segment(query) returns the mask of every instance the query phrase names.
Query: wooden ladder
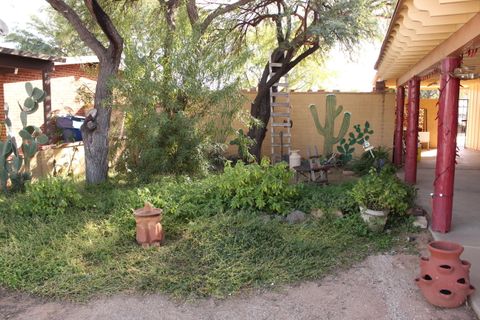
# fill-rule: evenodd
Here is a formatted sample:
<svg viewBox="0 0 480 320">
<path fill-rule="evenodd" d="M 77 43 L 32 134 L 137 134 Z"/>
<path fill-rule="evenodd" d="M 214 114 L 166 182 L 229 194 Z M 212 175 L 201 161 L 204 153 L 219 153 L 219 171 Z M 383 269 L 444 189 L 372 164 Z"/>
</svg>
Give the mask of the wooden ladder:
<svg viewBox="0 0 480 320">
<path fill-rule="evenodd" d="M 288 85 L 288 75 L 286 74 L 280 78 L 278 82 L 273 85 L 270 89 L 270 107 L 271 139 L 271 161 L 273 164 L 284 160 L 285 150 L 286 152 L 287 160 L 291 150 L 292 135 L 291 137 L 291 128 L 292 124 L 291 119 L 291 108 Z M 270 58 L 269 65 L 269 80 L 275 75 L 275 71 L 281 69 L 282 63 L 272 62 Z"/>
</svg>

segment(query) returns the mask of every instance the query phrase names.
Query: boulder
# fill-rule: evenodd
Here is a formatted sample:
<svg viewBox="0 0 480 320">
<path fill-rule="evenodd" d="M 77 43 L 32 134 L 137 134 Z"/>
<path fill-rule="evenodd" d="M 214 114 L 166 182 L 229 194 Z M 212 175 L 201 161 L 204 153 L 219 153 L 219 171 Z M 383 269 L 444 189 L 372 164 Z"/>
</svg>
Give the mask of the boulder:
<svg viewBox="0 0 480 320">
<path fill-rule="evenodd" d="M 428 222 L 425 216 L 416 216 L 414 221 L 413 224 L 414 227 L 418 227 L 422 229 L 427 229 L 428 227 Z"/>
<path fill-rule="evenodd" d="M 342 218 L 344 216 L 343 212 L 339 209 L 334 209 L 333 211 L 333 215 L 338 218 Z"/>
<path fill-rule="evenodd" d="M 318 208 L 316 209 L 312 209 L 311 212 L 312 217 L 316 218 L 317 219 L 322 219 L 325 215 L 324 211 L 322 209 Z"/>
<path fill-rule="evenodd" d="M 296 224 L 304 222 L 306 219 L 306 214 L 303 212 L 298 210 L 294 210 L 288 215 L 287 216 L 285 219 L 289 224 Z"/>
<path fill-rule="evenodd" d="M 426 211 L 423 208 L 416 206 L 407 210 L 406 214 L 408 215 L 415 216 L 424 216 L 426 215 Z"/>
</svg>

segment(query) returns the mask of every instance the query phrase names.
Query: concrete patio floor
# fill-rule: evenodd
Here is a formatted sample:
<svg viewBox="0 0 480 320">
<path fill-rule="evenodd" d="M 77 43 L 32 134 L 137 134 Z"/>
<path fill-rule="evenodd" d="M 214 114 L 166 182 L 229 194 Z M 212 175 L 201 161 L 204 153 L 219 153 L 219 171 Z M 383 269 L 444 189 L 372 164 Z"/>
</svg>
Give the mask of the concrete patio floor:
<svg viewBox="0 0 480 320">
<path fill-rule="evenodd" d="M 472 265 L 470 275 L 471 284 L 476 287 L 476 291 L 470 298 L 470 302 L 476 313 L 480 316 L 480 207 L 480 160 L 480 151 L 462 149 L 457 160 L 455 179 L 454 199 L 452 227 L 451 232 L 444 234 L 436 232 L 432 232 L 433 236 L 436 240 L 443 240 L 456 242 L 462 244 L 465 249 L 462 258 L 470 261 Z M 422 159 L 418 166 L 417 177 L 418 196 L 417 203 L 423 207 L 431 216 L 431 199 L 430 195 L 433 191 L 434 172 L 435 168 L 436 154 L 435 150 L 430 150 L 422 152 Z"/>
</svg>

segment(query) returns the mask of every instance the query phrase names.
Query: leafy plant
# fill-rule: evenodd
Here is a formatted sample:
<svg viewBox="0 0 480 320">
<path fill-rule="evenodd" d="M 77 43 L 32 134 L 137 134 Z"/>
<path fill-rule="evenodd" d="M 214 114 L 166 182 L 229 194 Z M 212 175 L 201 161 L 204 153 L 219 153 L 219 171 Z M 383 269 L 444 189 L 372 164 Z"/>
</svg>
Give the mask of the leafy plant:
<svg viewBox="0 0 480 320">
<path fill-rule="evenodd" d="M 236 138 L 231 141 L 230 140 L 230 145 L 237 145 L 238 147 L 238 153 L 240 158 L 246 162 L 250 163 L 251 162 L 255 161 L 255 157 L 249 152 L 249 148 L 256 142 L 243 133 L 243 129 L 239 129 L 236 133 Z"/>
<path fill-rule="evenodd" d="M 297 190 L 295 186 L 290 184 L 293 174 L 289 169 L 286 163 L 281 163 L 271 166 L 268 160 L 265 157 L 260 164 L 255 163 L 247 165 L 239 161 L 234 167 L 227 165 L 223 174 L 218 177 L 218 192 L 221 198 L 227 206 L 232 209 L 242 209 L 284 214 L 291 206 L 292 201 L 297 194 Z"/>
<path fill-rule="evenodd" d="M 348 134 L 348 141 L 344 138 L 340 140 L 339 145 L 336 150 L 341 154 L 341 158 L 344 163 L 348 163 L 353 158 L 353 154 L 355 150 L 355 145 L 358 144 L 363 145 L 365 141 L 369 141 L 370 135 L 374 133 L 374 131 L 370 129 L 370 125 L 368 121 L 366 121 L 362 130 L 360 124 L 354 125 L 354 130 Z"/>
<path fill-rule="evenodd" d="M 378 170 L 388 170 L 392 173 L 396 173 L 396 169 L 393 166 L 390 161 L 390 150 L 385 147 L 379 146 L 370 151 L 363 153 L 359 159 L 355 159 L 349 162 L 347 166 L 350 170 L 354 171 L 356 174 L 363 175 L 367 174 L 372 167 L 376 168 Z"/>
<path fill-rule="evenodd" d="M 17 201 L 14 206 L 14 208 L 18 213 L 33 216 L 39 216 L 44 217 L 60 215 L 65 213 L 75 207 L 81 206 L 81 198 L 73 181 L 55 177 L 53 178 L 43 179 L 27 185 L 25 194 L 21 195 L 22 201 Z"/>
<path fill-rule="evenodd" d="M 202 147 L 202 138 L 197 130 L 192 125 L 192 121 L 182 112 L 171 115 L 164 113 L 148 113 L 148 117 L 133 116 L 127 117 L 128 137 L 125 148 L 121 155 L 123 161 L 119 161 L 117 168 L 120 172 L 126 169 L 118 165 L 125 165 L 127 170 L 131 171 L 133 177 L 146 181 L 150 181 L 154 176 L 162 174 L 201 174 L 205 172 L 207 167 Z"/>
<path fill-rule="evenodd" d="M 6 192 L 9 181 L 11 185 L 10 191 L 23 191 L 25 182 L 31 179 L 30 163 L 32 159 L 36 154 L 39 145 L 44 144 L 48 142 L 48 137 L 37 127 L 32 125 L 28 125 L 27 120 L 28 115 L 34 113 L 38 108 L 38 104 L 43 101 L 45 94 L 42 90 L 33 87 L 30 82 L 26 82 L 25 87 L 28 96 L 25 101 L 23 106 L 19 105 L 21 110 L 20 117 L 23 128 L 19 132 L 22 142 L 20 148 L 22 152 L 19 153 L 16 141 L 12 133 L 12 124 L 8 114 L 8 105 L 5 109 L 5 125 L 7 129 L 7 137 L 5 141 L 0 141 L 0 189 Z"/>
<path fill-rule="evenodd" d="M 377 172 L 374 168 L 371 168 L 368 174 L 357 181 L 350 193 L 350 194 L 357 203 L 357 204 L 373 210 L 389 210 L 393 213 L 402 214 L 408 209 L 409 205 L 412 201 L 411 197 L 413 196 L 409 189 L 411 188 L 398 179 L 396 176 L 386 171 Z"/>
</svg>

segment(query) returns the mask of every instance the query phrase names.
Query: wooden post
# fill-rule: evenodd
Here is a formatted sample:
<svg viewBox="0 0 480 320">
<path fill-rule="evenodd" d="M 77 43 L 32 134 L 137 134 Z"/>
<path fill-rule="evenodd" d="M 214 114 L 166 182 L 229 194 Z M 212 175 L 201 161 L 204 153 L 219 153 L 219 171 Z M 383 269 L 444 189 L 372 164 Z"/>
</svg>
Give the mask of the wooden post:
<svg viewBox="0 0 480 320">
<path fill-rule="evenodd" d="M 396 94 L 396 111 L 394 141 L 394 146 L 393 163 L 398 167 L 402 166 L 403 140 L 403 120 L 404 116 L 405 94 L 405 86 L 398 86 Z"/>
<path fill-rule="evenodd" d="M 436 161 L 434 187 L 432 206 L 432 230 L 444 233 L 450 231 L 451 227 L 453 200 L 456 148 L 456 141 L 458 121 L 458 103 L 460 84 L 460 80 L 450 75 L 461 63 L 460 57 L 446 57 L 441 64 L 441 77 L 438 120 L 437 154 Z"/>
<path fill-rule="evenodd" d="M 53 63 L 50 64 L 50 65 L 43 69 L 42 70 L 42 84 L 43 90 L 45 93 L 45 98 L 43 103 L 44 105 L 44 126 L 48 125 L 47 124 L 48 117 L 51 111 L 51 76 L 50 74 L 53 70 Z"/>
<path fill-rule="evenodd" d="M 5 109 L 4 103 L 5 105 L 4 92 L 3 82 L 4 81 L 0 80 L 0 121 L 4 121 L 5 119 L 5 112 L 4 107 Z M 6 130 L 5 126 L 1 125 L 0 128 L 0 140 L 4 140 L 6 137 Z"/>
<path fill-rule="evenodd" d="M 408 107 L 407 122 L 406 145 L 405 170 L 405 182 L 413 185 L 416 183 L 417 165 L 418 137 L 419 109 L 420 81 L 418 77 L 414 77 L 408 81 Z"/>
</svg>

